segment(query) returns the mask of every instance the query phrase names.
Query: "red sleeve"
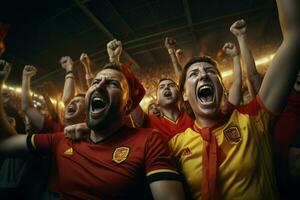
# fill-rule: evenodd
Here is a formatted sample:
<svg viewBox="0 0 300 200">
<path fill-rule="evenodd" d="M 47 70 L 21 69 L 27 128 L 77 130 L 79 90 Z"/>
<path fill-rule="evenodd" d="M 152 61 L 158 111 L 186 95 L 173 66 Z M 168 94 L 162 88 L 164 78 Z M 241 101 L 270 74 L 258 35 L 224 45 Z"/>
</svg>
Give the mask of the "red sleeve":
<svg viewBox="0 0 300 200">
<path fill-rule="evenodd" d="M 285 110 L 285 111 L 295 113 L 299 113 L 300 115 L 300 92 L 295 91 L 297 90 L 292 90 L 288 98 L 288 102 L 286 107 Z"/>
<path fill-rule="evenodd" d="M 177 171 L 176 166 L 172 157 L 169 149 L 167 144 L 163 138 L 159 133 L 155 132 L 153 132 L 149 137 L 146 143 L 145 154 L 145 170 L 147 175 L 147 179 L 149 183 L 156 181 L 163 180 L 178 180 L 180 179 L 179 174 Z"/>
<path fill-rule="evenodd" d="M 29 135 L 27 138 L 27 145 L 30 152 L 34 154 L 45 155 L 55 152 L 56 147 L 59 141 L 64 138 L 64 136 L 63 132 L 58 132 L 60 133 L 37 134 Z"/>
<path fill-rule="evenodd" d="M 62 131 L 64 129 L 63 125 L 59 124 L 61 123 L 55 122 L 48 116 L 44 116 L 43 128 L 42 129 L 40 132 L 41 133 L 53 133 Z"/>
<path fill-rule="evenodd" d="M 151 128 L 151 125 L 149 115 L 145 114 L 144 117 L 143 129 L 144 128 Z"/>
<path fill-rule="evenodd" d="M 251 101 L 251 102 L 245 105 L 237 107 L 237 109 L 240 113 L 252 115 L 252 116 L 257 115 L 259 111 L 263 110 L 272 115 L 276 116 L 280 115 L 278 113 L 274 113 L 270 111 L 266 108 L 258 95 Z"/>
</svg>

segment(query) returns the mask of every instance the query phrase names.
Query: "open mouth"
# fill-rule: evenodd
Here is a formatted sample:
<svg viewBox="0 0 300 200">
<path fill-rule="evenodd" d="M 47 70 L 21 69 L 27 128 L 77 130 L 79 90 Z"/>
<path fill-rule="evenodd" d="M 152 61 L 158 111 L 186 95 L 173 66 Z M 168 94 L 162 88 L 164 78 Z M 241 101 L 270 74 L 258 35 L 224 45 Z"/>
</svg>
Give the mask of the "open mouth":
<svg viewBox="0 0 300 200">
<path fill-rule="evenodd" d="M 172 95 L 171 91 L 167 90 L 163 93 L 164 98 L 165 97 L 171 97 Z"/>
<path fill-rule="evenodd" d="M 68 114 L 72 114 L 76 112 L 76 107 L 75 106 L 71 104 L 71 105 L 68 106 L 67 111 Z"/>
<path fill-rule="evenodd" d="M 108 102 L 104 94 L 99 92 L 97 92 L 92 96 L 91 103 L 91 109 L 93 113 L 99 113 L 107 106 Z"/>
<path fill-rule="evenodd" d="M 198 95 L 197 93 L 199 100 L 200 98 L 201 103 L 206 104 L 213 102 L 214 96 L 214 91 L 212 86 L 210 85 L 205 85 L 201 86 L 198 90 Z"/>
<path fill-rule="evenodd" d="M 99 97 L 94 97 L 92 100 L 92 111 L 96 111 L 102 109 L 106 106 L 106 104 L 105 100 Z"/>
</svg>

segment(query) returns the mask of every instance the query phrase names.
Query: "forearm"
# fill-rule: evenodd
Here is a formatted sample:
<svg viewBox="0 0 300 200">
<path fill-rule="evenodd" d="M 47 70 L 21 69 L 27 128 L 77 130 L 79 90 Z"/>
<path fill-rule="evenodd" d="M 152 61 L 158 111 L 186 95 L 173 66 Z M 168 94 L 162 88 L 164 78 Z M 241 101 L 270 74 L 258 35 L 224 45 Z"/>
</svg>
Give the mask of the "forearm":
<svg viewBox="0 0 300 200">
<path fill-rule="evenodd" d="M 59 122 L 59 117 L 54 106 L 51 101 L 50 97 L 46 94 L 43 95 L 43 96 L 49 112 L 53 121 L 58 122 Z"/>
<path fill-rule="evenodd" d="M 88 87 L 90 87 L 93 80 L 93 75 L 91 71 L 91 67 L 88 65 L 84 64 L 85 71 L 86 73 L 85 77 L 86 79 L 86 83 Z"/>
<path fill-rule="evenodd" d="M 245 68 L 246 75 L 247 79 L 251 82 L 252 86 L 253 89 L 255 94 L 258 92 L 261 84 L 261 75 L 257 72 L 255 61 L 251 51 L 248 46 L 247 44 L 247 40 L 246 35 L 242 35 L 237 37 L 239 43 L 241 54 Z"/>
<path fill-rule="evenodd" d="M 26 111 L 30 108 L 34 108 L 32 98 L 30 92 L 30 81 L 31 81 L 30 77 L 24 76 L 23 75 L 22 84 L 22 92 L 21 101 L 22 109 L 26 114 Z"/>
<path fill-rule="evenodd" d="M 38 131 L 42 129 L 43 125 L 43 121 L 44 117 L 33 105 L 32 98 L 30 92 L 30 78 L 26 76 L 23 76 L 22 83 L 22 94 L 21 101 L 22 109 L 24 112 L 28 117 L 34 128 L 38 130 Z"/>
<path fill-rule="evenodd" d="M 70 101 L 75 95 L 75 75 L 74 77 L 73 73 L 70 73 L 65 76 L 65 80 L 63 92 L 63 96 L 62 99 L 64 103 L 64 105 L 67 105 Z"/>
<path fill-rule="evenodd" d="M 251 100 L 254 99 L 257 93 L 255 93 L 251 83 L 249 80 L 249 79 L 244 80 L 246 81 L 246 83 L 247 89 L 251 98 Z"/>
<path fill-rule="evenodd" d="M 240 57 L 239 55 L 235 55 L 233 58 L 233 66 L 234 64 L 233 73 L 233 83 L 230 89 L 229 94 L 229 102 L 233 104 L 234 105 L 238 106 L 240 103 L 241 97 L 242 79 L 242 74 L 240 61 Z"/>
<path fill-rule="evenodd" d="M 178 61 L 176 57 L 175 50 L 176 49 L 168 49 L 168 52 L 170 56 L 174 70 L 175 70 L 175 73 L 177 77 L 180 77 L 181 71 L 182 71 L 181 66 Z"/>
</svg>

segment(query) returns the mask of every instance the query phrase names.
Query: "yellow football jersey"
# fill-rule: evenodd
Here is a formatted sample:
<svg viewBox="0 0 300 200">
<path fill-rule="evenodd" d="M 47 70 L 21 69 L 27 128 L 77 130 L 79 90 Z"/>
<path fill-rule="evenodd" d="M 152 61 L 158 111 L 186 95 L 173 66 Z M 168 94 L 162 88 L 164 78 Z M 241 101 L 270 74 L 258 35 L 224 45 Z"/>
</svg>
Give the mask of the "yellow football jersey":
<svg viewBox="0 0 300 200">
<path fill-rule="evenodd" d="M 277 189 L 272 160 L 271 148 L 269 131 L 274 116 L 265 110 L 257 98 L 246 106 L 234 109 L 229 119 L 226 123 L 212 131 L 216 138 L 218 146 L 224 153 L 226 157 L 218 168 L 217 177 L 218 199 L 266 200 L 277 199 Z M 177 134 L 170 140 L 169 145 L 172 150 L 185 177 L 192 194 L 195 199 L 201 199 L 202 168 L 203 166 L 202 162 L 203 140 L 199 133 L 189 128 L 185 132 Z"/>
</svg>

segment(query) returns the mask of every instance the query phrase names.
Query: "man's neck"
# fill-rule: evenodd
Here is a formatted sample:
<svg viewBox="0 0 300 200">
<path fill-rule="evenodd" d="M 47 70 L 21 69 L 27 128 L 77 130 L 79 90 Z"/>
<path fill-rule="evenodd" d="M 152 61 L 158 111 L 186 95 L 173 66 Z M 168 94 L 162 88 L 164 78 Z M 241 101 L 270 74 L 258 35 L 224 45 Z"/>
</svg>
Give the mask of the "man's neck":
<svg viewBox="0 0 300 200">
<path fill-rule="evenodd" d="M 121 122 L 123 123 L 115 123 L 108 127 L 96 131 L 92 130 L 90 135 L 90 139 L 95 143 L 101 142 L 102 141 L 114 134 L 119 130 L 120 130 L 120 128 L 124 126 L 125 122 Z"/>
<path fill-rule="evenodd" d="M 214 127 L 218 125 L 224 120 L 224 117 L 221 113 L 213 117 L 206 117 L 196 116 L 196 120 L 195 120 L 198 126 L 202 128 L 210 128 Z"/>
<path fill-rule="evenodd" d="M 177 121 L 178 118 L 180 114 L 180 110 L 178 105 L 174 105 L 174 106 L 165 107 L 161 107 L 161 110 L 164 116 L 172 120 L 173 121 Z"/>
</svg>

